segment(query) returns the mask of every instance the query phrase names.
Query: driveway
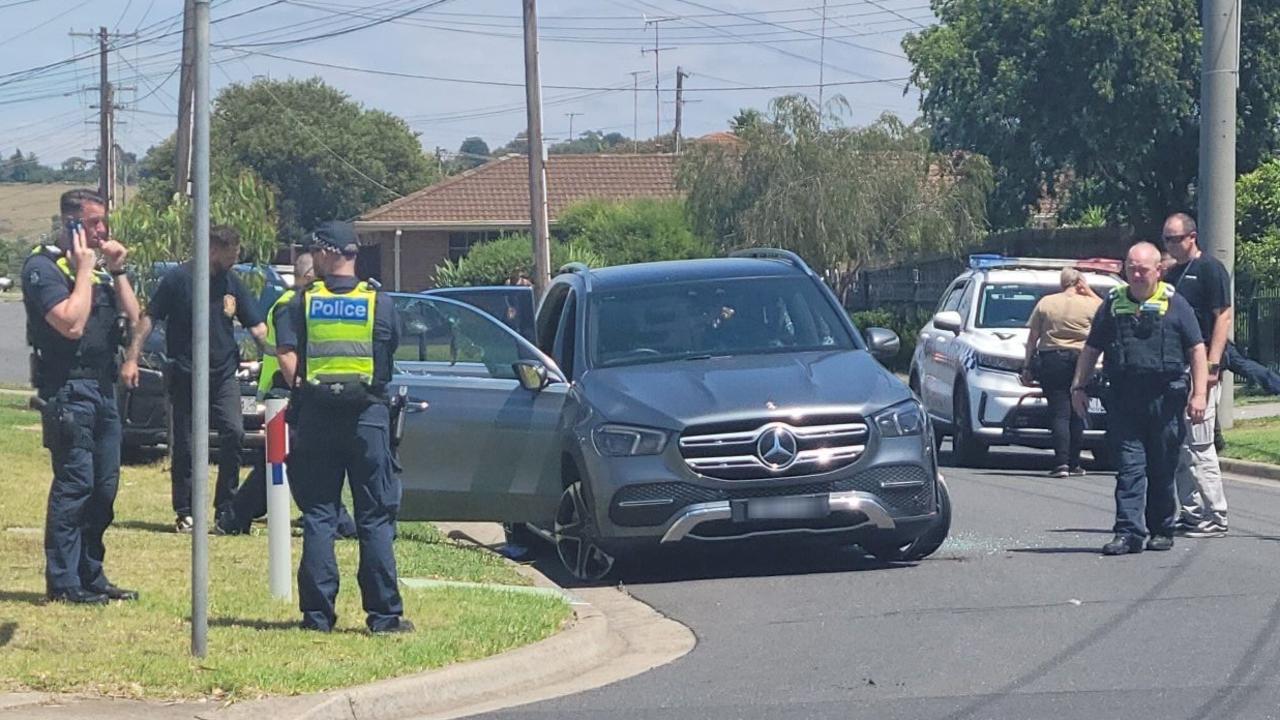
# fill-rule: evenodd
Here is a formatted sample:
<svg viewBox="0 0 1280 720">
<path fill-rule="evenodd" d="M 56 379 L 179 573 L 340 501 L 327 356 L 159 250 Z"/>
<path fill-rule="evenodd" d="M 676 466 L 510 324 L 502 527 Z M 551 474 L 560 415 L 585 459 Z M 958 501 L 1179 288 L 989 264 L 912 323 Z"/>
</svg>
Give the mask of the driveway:
<svg viewBox="0 0 1280 720">
<path fill-rule="evenodd" d="M 751 552 L 719 549 L 679 562 L 659 561 L 622 577 L 628 592 L 690 627 L 699 638 L 696 650 L 673 664 L 595 691 L 486 716 L 507 719 L 661 718 L 703 720 L 772 718 L 903 719 L 1051 718 L 1055 720 L 1142 717 L 1176 720 L 1280 717 L 1280 572 L 1280 485 L 1230 480 L 1231 537 L 1209 540 L 1179 539 L 1171 552 L 1103 559 L 1097 551 L 1111 536 L 1113 479 L 1105 474 L 1055 481 L 1044 476 L 1049 459 L 1040 453 L 993 453 L 996 470 L 945 469 L 956 507 L 952 538 L 936 556 L 915 566 L 883 566 L 854 551 Z"/>
</svg>

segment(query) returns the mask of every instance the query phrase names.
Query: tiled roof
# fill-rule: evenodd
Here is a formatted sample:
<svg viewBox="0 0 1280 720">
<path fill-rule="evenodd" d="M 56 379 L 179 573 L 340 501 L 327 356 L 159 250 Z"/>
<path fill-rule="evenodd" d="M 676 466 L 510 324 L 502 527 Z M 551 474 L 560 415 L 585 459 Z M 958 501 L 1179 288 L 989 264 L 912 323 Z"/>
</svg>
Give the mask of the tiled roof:
<svg viewBox="0 0 1280 720">
<path fill-rule="evenodd" d="M 366 213 L 359 220 L 367 222 L 406 223 L 529 224 L 528 157 L 511 155 L 494 160 Z M 627 200 L 641 198 L 672 198 L 681 196 L 675 185 L 676 156 L 668 154 L 636 154 L 632 155 L 553 155 L 548 158 L 547 173 L 548 213 L 552 223 L 569 204 L 585 199 Z"/>
</svg>

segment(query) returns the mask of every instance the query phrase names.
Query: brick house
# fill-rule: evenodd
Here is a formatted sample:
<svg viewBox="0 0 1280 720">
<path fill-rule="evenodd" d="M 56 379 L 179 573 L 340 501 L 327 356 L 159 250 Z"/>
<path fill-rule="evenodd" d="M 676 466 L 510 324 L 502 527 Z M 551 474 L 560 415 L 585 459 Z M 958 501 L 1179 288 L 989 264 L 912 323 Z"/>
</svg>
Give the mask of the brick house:
<svg viewBox="0 0 1280 720">
<path fill-rule="evenodd" d="M 508 154 L 366 213 L 354 223 L 361 242 L 361 274 L 379 279 L 388 290 L 416 291 L 432 287 L 435 268 L 446 260 L 463 257 L 473 244 L 511 232 L 527 231 L 530 225 L 527 157 Z M 682 196 L 675 186 L 676 156 L 668 154 L 598 155 L 551 155 L 547 162 L 548 215 L 552 231 L 563 209 L 583 199 L 627 200 L 643 198 L 669 199 Z"/>
</svg>

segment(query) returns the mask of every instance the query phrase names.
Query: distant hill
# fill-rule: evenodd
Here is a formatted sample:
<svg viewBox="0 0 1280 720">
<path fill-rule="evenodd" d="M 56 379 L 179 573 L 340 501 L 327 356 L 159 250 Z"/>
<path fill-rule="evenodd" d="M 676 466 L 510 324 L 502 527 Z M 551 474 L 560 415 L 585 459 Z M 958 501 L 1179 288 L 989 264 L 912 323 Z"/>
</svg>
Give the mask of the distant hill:
<svg viewBox="0 0 1280 720">
<path fill-rule="evenodd" d="M 58 214 L 59 197 L 66 190 L 84 185 L 62 184 L 42 184 L 0 183 L 0 240 L 29 242 L 34 243 L 42 233 L 47 233 L 51 228 L 51 219 Z"/>
</svg>

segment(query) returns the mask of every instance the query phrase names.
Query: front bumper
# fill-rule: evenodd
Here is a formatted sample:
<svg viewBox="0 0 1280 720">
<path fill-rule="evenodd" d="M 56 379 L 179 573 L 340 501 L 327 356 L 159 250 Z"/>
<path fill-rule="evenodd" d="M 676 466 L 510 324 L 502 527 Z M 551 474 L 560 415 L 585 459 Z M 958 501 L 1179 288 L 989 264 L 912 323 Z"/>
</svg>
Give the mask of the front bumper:
<svg viewBox="0 0 1280 720">
<path fill-rule="evenodd" d="M 687 539 L 726 540 L 777 534 L 813 535 L 847 532 L 916 535 L 937 516 L 936 465 L 932 440 L 927 435 L 870 440 L 863 456 L 851 466 L 831 472 L 783 479 L 719 480 L 692 473 L 677 451 L 649 457 L 606 458 L 590 453 L 584 462 L 601 539 L 607 544 L 675 542 Z M 806 508 L 795 515 L 759 513 L 760 508 L 779 505 Z"/>
<path fill-rule="evenodd" d="M 1016 374 L 985 369 L 971 371 L 966 378 L 969 384 L 970 416 L 976 421 L 972 433 L 988 445 L 1011 444 L 1050 449 L 1053 445 L 1050 414 L 1047 401 L 1039 387 L 1025 387 Z M 1084 432 L 1084 445 L 1088 448 L 1102 447 L 1105 443 L 1106 413 L 1095 398 L 1091 403 Z"/>
</svg>

